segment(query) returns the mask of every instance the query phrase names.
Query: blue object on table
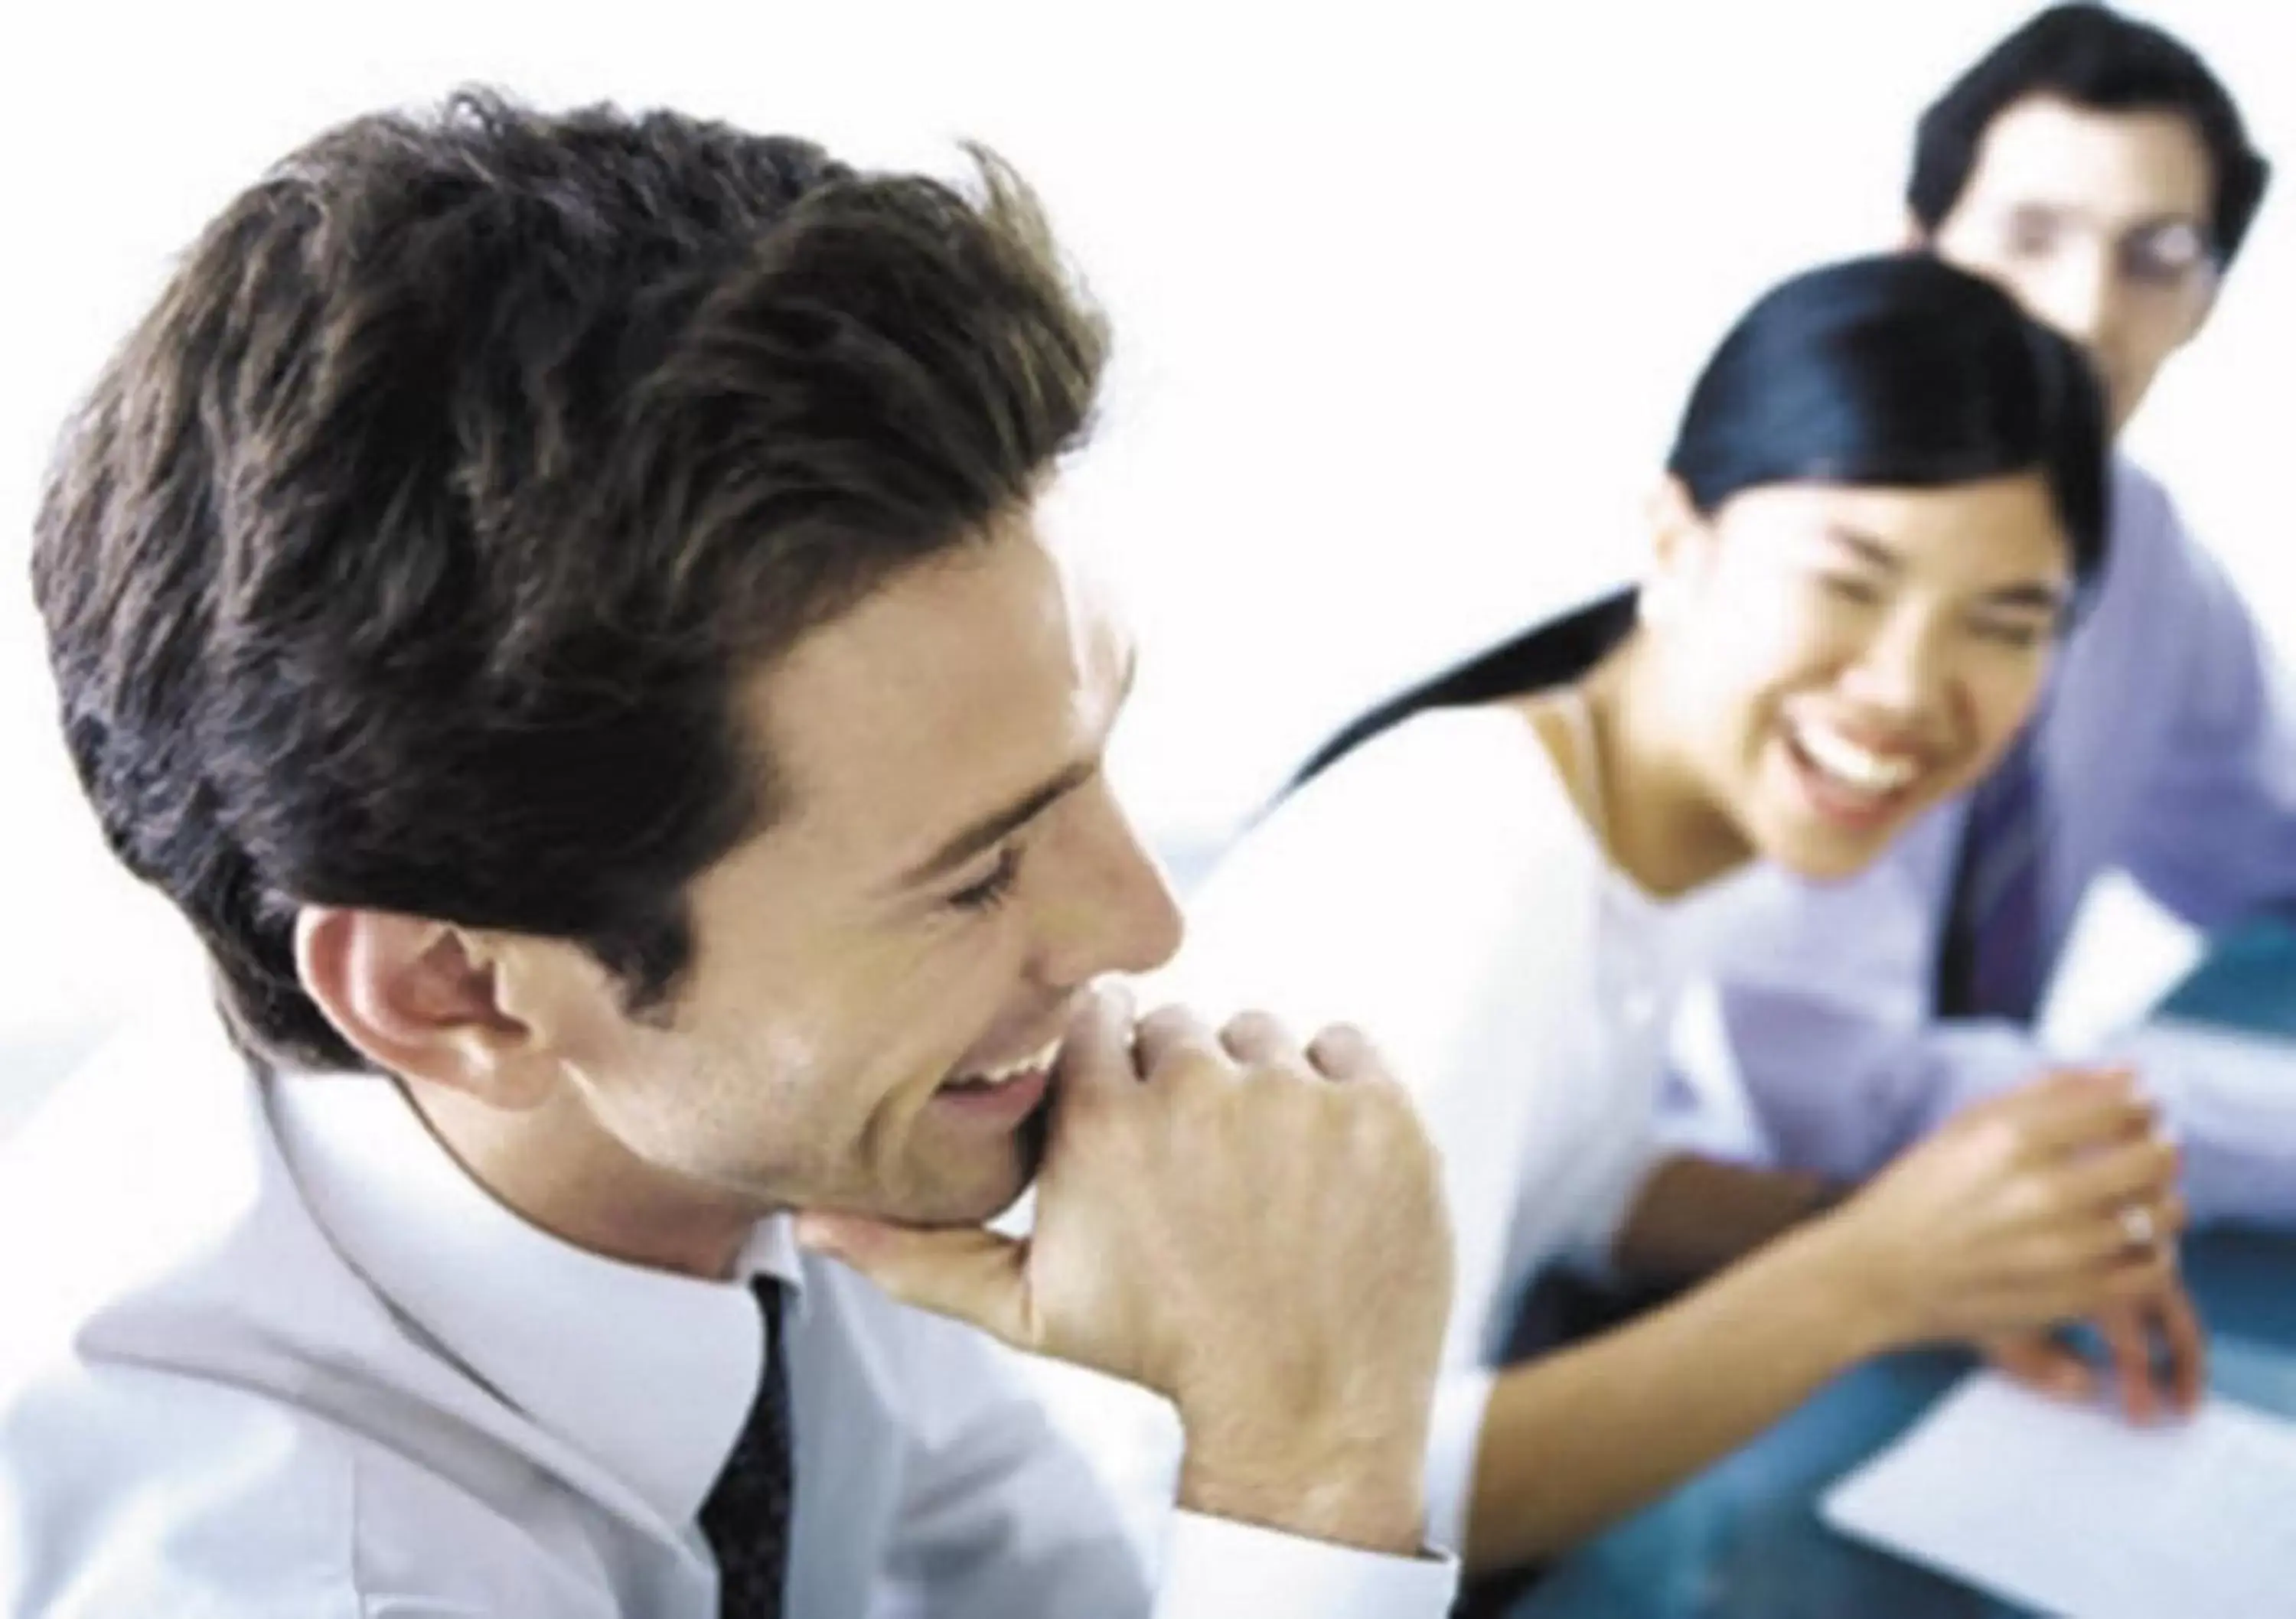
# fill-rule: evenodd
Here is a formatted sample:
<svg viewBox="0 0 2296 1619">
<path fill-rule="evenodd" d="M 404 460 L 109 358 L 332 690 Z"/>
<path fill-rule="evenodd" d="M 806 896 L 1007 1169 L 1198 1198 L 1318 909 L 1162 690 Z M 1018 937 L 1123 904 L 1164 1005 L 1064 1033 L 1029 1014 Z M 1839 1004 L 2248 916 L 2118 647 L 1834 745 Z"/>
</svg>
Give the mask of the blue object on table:
<svg viewBox="0 0 2296 1619">
<path fill-rule="evenodd" d="M 1509 1619 L 2023 1619 L 2029 1611 L 1832 1531 L 1817 1517 L 1817 1501 L 1838 1480 L 1906 1431 L 1974 1363 L 1967 1354 L 1939 1351 L 1888 1357 L 1844 1375 L 1761 1437 L 1565 1558 L 1509 1612 Z M 2185 1243 L 2185 1277 L 2211 1337 L 2210 1387 L 2241 1402 L 2296 1419 L 2296 1235 L 2224 1229 L 2196 1234 Z M 2296 1037 L 2296 931 L 2276 925 L 2226 939 L 2161 1006 L 2167 1015 Z"/>
<path fill-rule="evenodd" d="M 2296 1039 L 2296 926 L 2269 921 L 2241 930 L 2212 944 L 2203 963 L 2164 1000 L 2158 1010 L 2161 1015 Z"/>
</svg>

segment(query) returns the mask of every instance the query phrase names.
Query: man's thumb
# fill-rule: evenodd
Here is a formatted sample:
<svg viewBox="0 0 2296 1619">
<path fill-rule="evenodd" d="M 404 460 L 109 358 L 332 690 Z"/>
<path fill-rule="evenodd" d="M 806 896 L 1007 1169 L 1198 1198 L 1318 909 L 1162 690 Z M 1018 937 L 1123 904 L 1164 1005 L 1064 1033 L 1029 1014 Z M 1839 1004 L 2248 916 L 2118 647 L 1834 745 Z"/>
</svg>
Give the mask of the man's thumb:
<svg viewBox="0 0 2296 1619">
<path fill-rule="evenodd" d="M 1038 1348 L 1028 1304 L 1024 1244 L 978 1227 L 932 1229 L 903 1226 L 858 1215 L 809 1213 L 800 1215 L 794 1231 L 800 1247 L 842 1262 L 900 1302 L 960 1320 L 1025 1351 Z"/>
</svg>

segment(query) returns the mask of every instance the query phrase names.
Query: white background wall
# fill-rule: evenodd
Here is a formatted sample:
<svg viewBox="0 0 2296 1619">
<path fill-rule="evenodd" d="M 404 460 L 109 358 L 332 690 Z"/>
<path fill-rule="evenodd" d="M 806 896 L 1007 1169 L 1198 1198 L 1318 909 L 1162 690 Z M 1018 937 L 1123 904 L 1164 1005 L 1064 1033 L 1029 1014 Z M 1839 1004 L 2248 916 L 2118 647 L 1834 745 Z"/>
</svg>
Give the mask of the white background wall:
<svg viewBox="0 0 2296 1619">
<path fill-rule="evenodd" d="M 540 4 L 537 0 L 399 0 L 389 6 L 205 4 L 149 9 L 53 3 L 12 23 L 0 61 L 0 157 L 7 206 L 0 290 L 0 1061 L 38 1069 L 162 972 L 174 930 L 106 862 L 62 764 L 23 565 L 40 471 L 56 423 L 202 221 L 289 146 L 340 117 L 483 79 L 541 102 L 660 103 L 810 135 L 860 159 L 951 168 L 955 136 L 984 137 L 1032 177 L 1118 325 L 1120 356 L 1100 446 L 1070 480 L 1062 519 L 1102 544 L 1148 651 L 1119 766 L 1150 830 L 1176 846 L 1218 836 L 1331 723 L 1410 674 L 1634 568 L 1636 511 L 1690 374 L 1727 321 L 1764 284 L 1808 262 L 1892 242 L 1913 118 L 1935 89 L 2028 9 L 2002 0 L 1750 0 L 1339 6 L 955 4 Z M 2177 489 L 2277 633 L 2296 637 L 2296 573 L 2286 482 L 2296 440 L 2296 200 L 2270 201 L 2209 334 L 2164 381 L 2132 443 Z M 2165 0 L 2149 12 L 2196 43 L 2231 80 L 2263 145 L 2296 170 L 2296 0 Z"/>
</svg>

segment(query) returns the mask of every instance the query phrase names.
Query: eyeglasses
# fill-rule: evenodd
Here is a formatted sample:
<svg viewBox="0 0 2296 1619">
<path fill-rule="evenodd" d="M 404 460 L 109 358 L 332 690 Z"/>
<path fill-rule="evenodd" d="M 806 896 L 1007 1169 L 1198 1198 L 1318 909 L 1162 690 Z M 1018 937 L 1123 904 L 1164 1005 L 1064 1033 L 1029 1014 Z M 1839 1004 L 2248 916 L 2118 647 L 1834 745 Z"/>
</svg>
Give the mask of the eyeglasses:
<svg viewBox="0 0 2296 1619">
<path fill-rule="evenodd" d="M 2187 220 L 2166 220 L 2126 230 L 2103 242 L 2119 277 L 2137 290 L 2171 296 L 2203 287 L 2212 282 L 2218 267 L 2214 244 L 2209 233 Z M 2030 261 L 2054 258 L 2078 241 L 2095 242 L 2103 233 L 2098 227 L 2054 209 L 2022 208 L 2010 211 L 2000 232 L 2004 247 L 2011 258 Z"/>
</svg>

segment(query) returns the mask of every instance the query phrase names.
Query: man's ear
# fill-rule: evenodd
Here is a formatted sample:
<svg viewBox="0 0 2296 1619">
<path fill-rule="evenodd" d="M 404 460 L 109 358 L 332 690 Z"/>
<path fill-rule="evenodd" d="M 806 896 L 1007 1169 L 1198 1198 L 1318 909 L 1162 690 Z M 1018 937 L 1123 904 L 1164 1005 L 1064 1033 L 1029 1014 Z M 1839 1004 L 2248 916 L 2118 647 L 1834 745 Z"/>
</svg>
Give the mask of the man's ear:
<svg viewBox="0 0 2296 1619">
<path fill-rule="evenodd" d="M 308 905 L 296 918 L 295 947 L 298 972 L 305 989 L 347 1042 L 388 1072 L 460 1090 L 488 1106 L 516 1110 L 537 1104 L 547 1092 L 553 1064 L 535 1030 L 504 1003 L 496 944 L 486 936 L 432 920 L 365 909 Z"/>
</svg>

